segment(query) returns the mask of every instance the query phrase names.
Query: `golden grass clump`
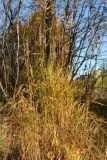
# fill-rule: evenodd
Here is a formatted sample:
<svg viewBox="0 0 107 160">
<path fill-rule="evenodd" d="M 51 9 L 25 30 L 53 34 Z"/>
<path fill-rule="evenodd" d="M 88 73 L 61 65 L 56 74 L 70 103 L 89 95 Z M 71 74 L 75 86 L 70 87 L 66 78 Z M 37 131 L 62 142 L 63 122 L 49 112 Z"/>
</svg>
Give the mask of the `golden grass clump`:
<svg viewBox="0 0 107 160">
<path fill-rule="evenodd" d="M 0 125 L 0 151 L 2 154 L 3 158 L 11 159 L 34 160 L 97 160 L 104 160 L 106 159 L 104 150 L 105 148 L 103 131 L 102 127 L 104 122 L 93 114 L 88 111 L 88 108 L 85 104 L 81 105 L 76 101 L 74 99 L 75 87 L 73 83 L 69 84 L 69 79 L 67 75 L 62 74 L 61 70 L 53 71 L 51 67 L 50 67 L 40 74 L 38 79 L 35 74 L 36 79 L 32 81 L 24 85 L 24 84 L 17 89 L 12 99 L 11 98 L 5 106 L 1 106 L 1 112 L 3 121 L 3 125 Z"/>
</svg>

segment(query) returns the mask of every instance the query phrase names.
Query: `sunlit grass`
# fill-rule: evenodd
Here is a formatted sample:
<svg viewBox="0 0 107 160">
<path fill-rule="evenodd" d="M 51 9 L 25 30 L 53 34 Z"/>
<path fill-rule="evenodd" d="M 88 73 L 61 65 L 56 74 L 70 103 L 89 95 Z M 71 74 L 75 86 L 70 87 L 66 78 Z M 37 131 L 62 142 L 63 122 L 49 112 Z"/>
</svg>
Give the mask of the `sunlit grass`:
<svg viewBox="0 0 107 160">
<path fill-rule="evenodd" d="M 51 66 L 44 71 L 37 75 L 33 77 L 37 77 L 25 85 L 21 85 L 16 91 L 12 99 L 6 103 L 6 105 L 0 108 L 7 111 L 4 115 L 2 111 L 3 116 L 4 124 L 0 126 L 0 150 L 6 156 L 10 156 L 12 160 L 14 152 L 17 152 L 16 157 L 20 157 L 24 160 L 55 160 L 53 159 L 62 160 L 99 160 L 106 160 L 104 148 L 105 149 L 104 135 L 105 133 L 102 128 L 103 124 L 103 120 L 99 119 L 93 114 L 89 112 L 88 108 L 85 104 L 81 105 L 79 102 L 74 99 L 75 87 L 73 83 L 69 83 L 69 79 L 67 75 L 62 74 L 61 70 L 53 71 Z"/>
</svg>

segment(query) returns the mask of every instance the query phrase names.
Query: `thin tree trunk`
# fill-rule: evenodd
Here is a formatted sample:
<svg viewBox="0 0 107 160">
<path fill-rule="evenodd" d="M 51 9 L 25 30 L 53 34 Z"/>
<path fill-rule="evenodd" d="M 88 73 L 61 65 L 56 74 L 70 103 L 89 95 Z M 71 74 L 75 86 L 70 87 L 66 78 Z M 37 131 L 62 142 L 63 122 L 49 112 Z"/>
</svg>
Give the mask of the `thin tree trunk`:
<svg viewBox="0 0 107 160">
<path fill-rule="evenodd" d="M 46 10 L 45 19 L 46 33 L 46 54 L 45 52 L 46 56 L 45 54 L 45 61 L 47 67 L 48 64 L 51 51 L 51 41 L 50 43 L 51 39 L 51 33 L 52 19 L 52 0 L 47 0 L 46 3 Z"/>
</svg>

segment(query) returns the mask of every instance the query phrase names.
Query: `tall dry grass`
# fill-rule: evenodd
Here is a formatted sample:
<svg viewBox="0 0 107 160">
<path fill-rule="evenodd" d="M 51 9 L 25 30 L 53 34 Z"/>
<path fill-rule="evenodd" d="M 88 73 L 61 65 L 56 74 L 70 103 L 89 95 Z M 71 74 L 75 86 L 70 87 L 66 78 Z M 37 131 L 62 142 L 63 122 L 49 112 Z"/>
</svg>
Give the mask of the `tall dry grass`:
<svg viewBox="0 0 107 160">
<path fill-rule="evenodd" d="M 75 92 L 75 87 L 72 82 L 70 85 L 68 76 L 63 74 L 60 69 L 56 71 L 53 71 L 52 67 L 48 67 L 48 68 L 44 70 L 40 69 L 38 73 L 35 72 L 33 75 L 34 80 L 29 80 L 26 84 L 20 85 L 18 89 L 16 90 L 14 95 L 5 105 L 1 104 L 0 110 L 2 123 L 0 126 L 0 153 L 1 159 L 6 160 L 6 159 L 13 160 L 17 159 L 26 160 L 106 160 L 105 149 L 105 133 L 103 127 L 104 122 L 93 114 L 88 111 L 88 106 L 84 105 L 86 104 L 81 105 L 76 101 L 74 100 Z"/>
</svg>

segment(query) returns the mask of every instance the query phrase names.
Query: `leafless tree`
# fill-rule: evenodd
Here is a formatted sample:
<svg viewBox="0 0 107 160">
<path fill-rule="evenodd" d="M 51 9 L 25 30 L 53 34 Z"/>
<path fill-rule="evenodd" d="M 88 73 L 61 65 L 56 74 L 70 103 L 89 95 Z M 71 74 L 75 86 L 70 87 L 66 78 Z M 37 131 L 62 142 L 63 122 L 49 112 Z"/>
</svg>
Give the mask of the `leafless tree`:
<svg viewBox="0 0 107 160">
<path fill-rule="evenodd" d="M 3 12 L 2 21 L 2 54 L 2 65 L 4 74 L 5 85 L 5 89 L 7 94 L 13 90 L 14 90 L 14 86 L 16 88 L 18 82 L 19 74 L 19 40 L 20 42 L 19 33 L 19 24 L 20 14 L 22 3 L 22 1 L 20 0 L 18 2 L 11 0 L 3 0 L 5 1 L 0 1 L 2 2 L 1 5 L 2 5 L 1 8 Z M 18 38 L 14 38 L 15 35 Z M 13 76 L 13 79 L 11 79 L 12 78 Z M 10 78 L 11 80 L 10 82 Z"/>
<path fill-rule="evenodd" d="M 106 31 L 107 6 L 106 1 L 102 0 L 70 0 L 62 1 L 47 0 L 43 1 L 33 0 L 31 2 L 30 10 L 33 12 L 22 26 L 22 21 L 20 20 L 20 16 L 22 4 L 22 0 L 17 1 L 9 0 L 2 1 L 3 18 L 2 35 L 2 65 L 4 73 L 5 89 L 7 94 L 10 85 L 11 90 L 12 88 L 16 89 L 18 84 L 20 72 L 20 59 L 21 59 L 20 55 L 24 47 L 23 47 L 27 39 L 27 43 L 29 50 L 29 56 L 33 57 L 35 53 L 36 55 L 30 63 L 34 61 L 38 61 L 37 54 L 40 56 L 43 55 L 44 62 L 46 67 L 50 62 L 57 70 L 57 66 L 61 65 L 65 70 L 69 70 L 70 76 L 71 74 L 71 79 L 75 79 L 79 73 L 84 74 L 91 75 L 93 72 L 98 62 L 98 58 L 101 54 L 101 48 Z M 25 28 L 26 32 L 23 32 Z M 12 83 L 10 84 L 10 78 Z M 10 41 L 14 41 L 14 43 Z"/>
<path fill-rule="evenodd" d="M 90 1 L 92 0 L 81 0 L 83 1 L 75 0 L 69 0 L 62 2 L 61 0 L 59 4 L 63 4 L 63 9 L 60 8 L 59 14 L 62 20 L 62 23 L 64 23 L 64 28 L 65 28 L 64 32 L 69 35 L 69 36 L 68 40 L 63 42 L 63 44 L 65 44 L 69 42 L 69 47 L 65 50 L 67 50 L 67 57 L 66 61 L 65 66 L 70 69 L 72 78 L 74 78 L 81 69 L 85 70 L 89 68 L 89 66 L 93 68 L 93 67 L 96 63 L 97 58 L 101 53 L 101 49 L 100 51 L 102 41 L 106 31 L 106 21 L 107 19 L 106 14 L 107 6 L 105 1 L 101 0 L 100 1 L 96 0 Z"/>
</svg>

